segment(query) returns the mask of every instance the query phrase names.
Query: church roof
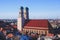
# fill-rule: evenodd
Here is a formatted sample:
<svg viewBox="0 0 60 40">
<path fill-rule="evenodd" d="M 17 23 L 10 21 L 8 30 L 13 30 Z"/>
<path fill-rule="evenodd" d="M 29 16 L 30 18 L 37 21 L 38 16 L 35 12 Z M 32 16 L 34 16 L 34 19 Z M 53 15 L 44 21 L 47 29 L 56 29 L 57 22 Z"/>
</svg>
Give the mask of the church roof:
<svg viewBox="0 0 60 40">
<path fill-rule="evenodd" d="M 43 28 L 47 28 L 48 26 L 48 20 L 46 19 L 32 19 L 28 21 L 25 25 L 25 27 L 38 27 L 39 29 L 39 27 Z"/>
</svg>

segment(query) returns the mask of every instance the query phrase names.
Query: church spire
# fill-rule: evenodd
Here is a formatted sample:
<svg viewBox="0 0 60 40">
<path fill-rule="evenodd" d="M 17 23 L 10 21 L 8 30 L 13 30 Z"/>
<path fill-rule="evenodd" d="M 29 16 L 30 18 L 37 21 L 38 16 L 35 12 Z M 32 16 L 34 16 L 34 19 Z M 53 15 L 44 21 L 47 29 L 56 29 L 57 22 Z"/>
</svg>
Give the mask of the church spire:
<svg viewBox="0 0 60 40">
<path fill-rule="evenodd" d="M 19 13 L 19 17 L 22 17 L 23 15 L 23 9 L 25 8 L 21 7 Z"/>
<path fill-rule="evenodd" d="M 27 6 L 24 11 L 24 16 L 25 20 L 29 20 L 29 8 Z"/>
<path fill-rule="evenodd" d="M 23 13 L 24 9 L 25 8 L 21 7 L 19 13 L 17 21 L 17 29 L 20 31 L 22 31 L 22 29 L 24 25 L 24 16 L 23 15 L 24 11 Z"/>
</svg>

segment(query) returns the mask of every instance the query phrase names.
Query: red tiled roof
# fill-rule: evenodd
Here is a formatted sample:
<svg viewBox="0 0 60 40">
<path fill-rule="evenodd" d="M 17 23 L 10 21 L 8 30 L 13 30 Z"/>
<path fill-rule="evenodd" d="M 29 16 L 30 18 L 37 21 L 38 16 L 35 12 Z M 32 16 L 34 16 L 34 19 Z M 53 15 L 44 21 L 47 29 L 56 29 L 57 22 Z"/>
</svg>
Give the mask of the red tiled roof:
<svg viewBox="0 0 60 40">
<path fill-rule="evenodd" d="M 41 30 L 48 30 L 48 27 L 44 28 L 46 27 L 30 27 L 24 26 L 24 29 L 30 29 Z"/>
<path fill-rule="evenodd" d="M 43 29 L 43 27 L 47 28 L 48 26 L 48 20 L 46 19 L 35 20 L 37 19 L 33 20 L 29 20 L 25 25 L 25 26 L 30 27 L 42 27 Z"/>
<path fill-rule="evenodd" d="M 13 25 L 13 28 L 17 28 L 17 25 Z"/>
<path fill-rule="evenodd" d="M 49 34 L 51 33 L 47 34 L 47 36 L 53 37 L 55 35 L 53 34 Z"/>
</svg>

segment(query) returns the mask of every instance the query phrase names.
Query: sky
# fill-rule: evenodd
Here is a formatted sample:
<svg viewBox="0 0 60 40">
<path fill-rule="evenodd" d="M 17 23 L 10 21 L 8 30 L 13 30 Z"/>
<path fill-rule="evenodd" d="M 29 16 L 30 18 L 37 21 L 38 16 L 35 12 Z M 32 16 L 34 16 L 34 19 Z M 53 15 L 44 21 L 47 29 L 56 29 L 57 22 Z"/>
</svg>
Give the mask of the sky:
<svg viewBox="0 0 60 40">
<path fill-rule="evenodd" d="M 32 19 L 58 19 L 56 18 L 60 19 L 60 0 L 0 0 L 0 19 L 17 19 L 18 17 L 20 7 L 23 6 L 24 8 L 27 7 L 29 8 L 29 18 Z"/>
</svg>

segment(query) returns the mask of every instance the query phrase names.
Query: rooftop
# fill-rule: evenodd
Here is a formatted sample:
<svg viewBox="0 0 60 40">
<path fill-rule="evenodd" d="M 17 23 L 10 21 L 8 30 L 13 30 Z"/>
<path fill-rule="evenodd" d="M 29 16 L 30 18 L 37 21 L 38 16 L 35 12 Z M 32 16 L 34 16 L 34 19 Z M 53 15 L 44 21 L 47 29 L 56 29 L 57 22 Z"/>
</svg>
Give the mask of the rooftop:
<svg viewBox="0 0 60 40">
<path fill-rule="evenodd" d="M 27 27 L 32 28 L 47 28 L 48 26 L 48 20 L 46 19 L 33 19 L 29 20 L 25 25 L 24 28 L 29 28 Z"/>
</svg>

